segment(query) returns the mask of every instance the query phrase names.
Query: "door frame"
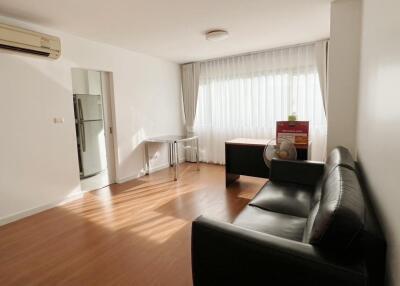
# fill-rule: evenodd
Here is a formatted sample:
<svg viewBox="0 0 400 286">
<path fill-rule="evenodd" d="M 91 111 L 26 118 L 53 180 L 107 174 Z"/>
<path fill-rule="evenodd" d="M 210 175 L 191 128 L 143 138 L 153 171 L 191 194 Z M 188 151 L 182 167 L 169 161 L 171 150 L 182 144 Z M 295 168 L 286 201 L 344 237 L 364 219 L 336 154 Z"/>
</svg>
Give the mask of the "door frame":
<svg viewBox="0 0 400 286">
<path fill-rule="evenodd" d="M 110 184 L 116 183 L 117 179 L 116 168 L 116 159 L 118 155 L 116 148 L 117 144 L 116 126 L 115 119 L 115 104 L 113 74 L 113 72 L 109 71 L 88 68 L 80 67 L 73 67 L 70 71 L 76 70 L 95 71 L 100 73 L 101 88 L 102 94 L 103 111 L 105 136 L 107 167 L 109 183 Z"/>
<path fill-rule="evenodd" d="M 105 131 L 106 152 L 107 156 L 107 163 L 109 179 L 109 183 L 112 184 L 116 182 L 116 161 L 115 159 L 117 155 L 115 147 L 116 145 L 116 136 L 115 115 L 114 111 L 115 111 L 114 95 L 113 72 L 103 71 L 99 71 L 100 73 L 102 93 L 103 93 L 103 107 Z"/>
</svg>

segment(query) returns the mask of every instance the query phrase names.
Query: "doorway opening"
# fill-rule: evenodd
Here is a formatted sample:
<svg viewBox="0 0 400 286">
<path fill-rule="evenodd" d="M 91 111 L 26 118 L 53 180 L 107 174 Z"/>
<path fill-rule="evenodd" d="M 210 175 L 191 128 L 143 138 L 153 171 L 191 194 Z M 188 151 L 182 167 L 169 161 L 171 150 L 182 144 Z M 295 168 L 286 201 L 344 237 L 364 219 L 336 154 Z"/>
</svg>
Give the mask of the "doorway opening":
<svg viewBox="0 0 400 286">
<path fill-rule="evenodd" d="M 102 188 L 115 182 L 115 177 L 113 125 L 113 90 L 112 73 L 108 72 L 74 68 L 71 70 L 72 76 L 73 98 L 78 157 L 81 186 L 82 191 L 90 191 Z"/>
</svg>

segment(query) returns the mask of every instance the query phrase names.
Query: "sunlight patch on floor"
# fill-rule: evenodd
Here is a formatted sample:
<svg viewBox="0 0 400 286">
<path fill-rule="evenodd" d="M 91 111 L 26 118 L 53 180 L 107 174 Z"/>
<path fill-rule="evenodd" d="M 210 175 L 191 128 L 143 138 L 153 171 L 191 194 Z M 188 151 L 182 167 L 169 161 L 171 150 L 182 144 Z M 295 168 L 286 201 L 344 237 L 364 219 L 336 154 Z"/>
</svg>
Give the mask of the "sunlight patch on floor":
<svg viewBox="0 0 400 286">
<path fill-rule="evenodd" d="M 189 223 L 188 221 L 170 216 L 163 216 L 162 218 L 146 223 L 133 228 L 129 230 L 133 232 L 156 243 L 161 244 L 168 240 L 172 236 L 184 227 Z"/>
</svg>

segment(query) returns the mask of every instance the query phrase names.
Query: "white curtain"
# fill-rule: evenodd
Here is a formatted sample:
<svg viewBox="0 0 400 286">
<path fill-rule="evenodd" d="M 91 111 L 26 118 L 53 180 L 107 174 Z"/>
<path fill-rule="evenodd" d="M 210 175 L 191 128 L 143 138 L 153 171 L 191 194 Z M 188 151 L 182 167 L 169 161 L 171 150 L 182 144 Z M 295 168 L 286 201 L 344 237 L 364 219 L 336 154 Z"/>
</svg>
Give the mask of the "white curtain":
<svg viewBox="0 0 400 286">
<path fill-rule="evenodd" d="M 199 79 L 200 69 L 200 63 L 189 63 L 181 66 L 182 91 L 185 120 L 186 135 L 189 136 L 193 135 L 193 129 L 194 121 L 196 116 L 196 112 L 198 99 Z M 186 160 L 192 162 L 196 161 L 195 153 L 192 144 L 194 143 L 187 143 L 187 146 L 192 147 L 186 150 L 185 155 Z"/>
<path fill-rule="evenodd" d="M 200 153 L 200 161 L 224 164 L 224 141 L 241 137 L 252 138 L 274 138 L 276 130 L 276 120 L 287 120 L 289 114 L 296 113 L 298 120 L 310 120 L 310 139 L 312 143 L 312 152 L 311 159 L 316 160 L 323 160 L 325 155 L 326 121 L 316 63 L 315 44 L 308 44 L 299 46 L 213 60 L 201 63 L 197 112 L 194 128 L 195 134 L 199 135 Z"/>
<path fill-rule="evenodd" d="M 315 43 L 315 48 L 316 64 L 319 78 L 321 93 L 325 114 L 327 117 L 328 103 L 328 62 L 329 40 L 323 40 Z M 327 141 L 326 136 L 321 142 L 321 149 L 327 150 Z M 323 155 L 322 160 L 326 160 L 326 151 Z"/>
<path fill-rule="evenodd" d="M 328 40 L 322 40 L 324 41 L 320 41 L 315 44 L 315 49 L 316 65 L 319 77 L 321 93 L 324 109 L 326 114 L 327 109 L 328 95 L 328 80 L 327 82 L 328 77 L 327 73 L 328 61 Z"/>
</svg>

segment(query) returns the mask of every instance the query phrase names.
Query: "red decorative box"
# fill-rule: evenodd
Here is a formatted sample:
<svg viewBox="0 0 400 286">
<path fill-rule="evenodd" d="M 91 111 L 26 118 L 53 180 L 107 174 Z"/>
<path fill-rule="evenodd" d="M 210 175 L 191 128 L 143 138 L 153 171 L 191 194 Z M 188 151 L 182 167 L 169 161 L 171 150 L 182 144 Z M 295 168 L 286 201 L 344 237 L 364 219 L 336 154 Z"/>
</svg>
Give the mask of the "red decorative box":
<svg viewBox="0 0 400 286">
<path fill-rule="evenodd" d="M 295 144 L 296 148 L 301 149 L 308 149 L 309 137 L 309 121 L 277 121 L 276 134 L 277 142 L 279 145 L 282 141 L 284 139 L 288 140 Z"/>
</svg>

